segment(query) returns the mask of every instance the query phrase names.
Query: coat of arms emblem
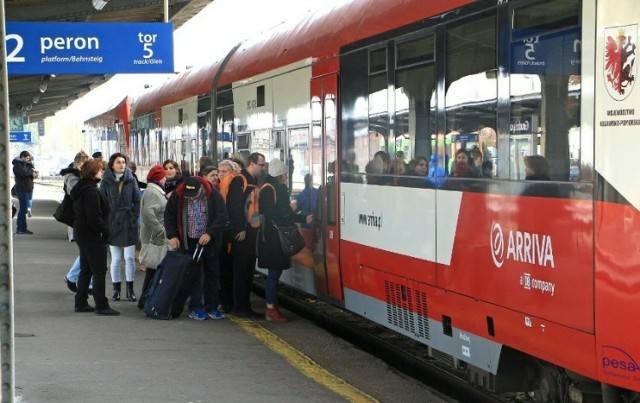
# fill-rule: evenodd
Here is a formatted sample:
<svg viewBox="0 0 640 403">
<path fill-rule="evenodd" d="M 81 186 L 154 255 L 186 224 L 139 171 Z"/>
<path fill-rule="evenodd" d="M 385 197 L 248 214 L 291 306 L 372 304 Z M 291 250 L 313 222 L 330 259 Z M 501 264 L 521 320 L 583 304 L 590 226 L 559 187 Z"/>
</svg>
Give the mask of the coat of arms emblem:
<svg viewBox="0 0 640 403">
<path fill-rule="evenodd" d="M 614 99 L 620 101 L 626 98 L 632 91 L 635 81 L 636 69 L 635 65 L 637 36 L 637 25 L 630 25 L 621 27 L 613 27 L 605 29 L 604 38 L 605 36 L 604 64 L 605 85 L 610 96 Z"/>
</svg>

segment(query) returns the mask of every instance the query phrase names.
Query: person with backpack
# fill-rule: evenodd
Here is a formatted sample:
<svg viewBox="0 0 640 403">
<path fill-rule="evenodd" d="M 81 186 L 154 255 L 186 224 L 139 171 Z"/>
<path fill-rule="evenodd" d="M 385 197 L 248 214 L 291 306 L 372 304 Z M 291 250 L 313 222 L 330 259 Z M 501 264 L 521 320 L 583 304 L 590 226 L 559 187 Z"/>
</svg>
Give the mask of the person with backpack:
<svg viewBox="0 0 640 403">
<path fill-rule="evenodd" d="M 263 217 L 263 222 L 258 237 L 258 267 L 268 269 L 268 273 L 265 292 L 267 308 L 265 314 L 265 320 L 279 322 L 288 322 L 287 318 L 280 312 L 277 301 L 277 287 L 283 271 L 291 268 L 291 256 L 284 254 L 280 245 L 278 227 L 286 227 L 295 226 L 295 222 L 304 223 L 310 223 L 313 219 L 313 214 L 294 214 L 289 202 L 290 198 L 289 191 L 287 187 L 289 170 L 281 160 L 276 158 L 269 162 L 268 174 L 259 192 L 259 207 L 260 213 Z"/>
<path fill-rule="evenodd" d="M 232 245 L 233 267 L 233 284 L 234 304 L 232 312 L 236 317 L 261 318 L 262 316 L 251 309 L 250 295 L 256 262 L 256 244 L 258 229 L 250 226 L 245 208 L 247 199 L 258 186 L 258 177 L 263 173 L 265 162 L 265 155 L 256 152 L 249 155 L 246 167 L 230 182 L 227 200 L 227 207 L 233 235 Z"/>
</svg>

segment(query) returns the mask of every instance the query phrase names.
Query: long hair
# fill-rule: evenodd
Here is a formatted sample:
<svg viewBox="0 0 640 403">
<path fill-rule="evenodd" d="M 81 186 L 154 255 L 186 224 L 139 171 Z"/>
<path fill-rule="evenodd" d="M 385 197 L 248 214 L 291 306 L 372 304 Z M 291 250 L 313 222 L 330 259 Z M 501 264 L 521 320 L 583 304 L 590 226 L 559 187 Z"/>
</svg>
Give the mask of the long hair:
<svg viewBox="0 0 640 403">
<path fill-rule="evenodd" d="M 124 154 L 117 152 L 113 154 L 112 154 L 109 159 L 108 166 L 109 169 L 113 170 L 113 166 L 117 158 L 123 158 L 126 164 L 128 160 L 127 158 Z"/>
<path fill-rule="evenodd" d="M 178 173 L 182 173 L 181 172 L 179 165 L 176 161 L 170 159 L 166 159 L 162 164 L 163 168 L 166 168 L 167 164 L 171 164 Z"/>
</svg>

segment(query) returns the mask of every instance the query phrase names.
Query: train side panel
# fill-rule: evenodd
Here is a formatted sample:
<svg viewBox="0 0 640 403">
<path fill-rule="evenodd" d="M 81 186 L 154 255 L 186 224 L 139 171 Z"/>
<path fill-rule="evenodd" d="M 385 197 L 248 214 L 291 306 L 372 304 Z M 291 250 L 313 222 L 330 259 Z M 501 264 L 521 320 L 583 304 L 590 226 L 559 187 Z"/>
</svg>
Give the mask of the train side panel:
<svg viewBox="0 0 640 403">
<path fill-rule="evenodd" d="M 383 325 L 390 327 L 462 360 L 495 373 L 501 345 L 505 344 L 588 376 L 595 376 L 595 347 L 593 331 L 593 280 L 592 201 L 586 200 L 532 197 L 343 183 L 340 189 L 344 199 L 344 209 L 341 213 L 341 242 L 343 279 L 345 286 L 345 306 Z M 427 337 L 421 329 L 421 321 L 430 330 Z"/>
</svg>

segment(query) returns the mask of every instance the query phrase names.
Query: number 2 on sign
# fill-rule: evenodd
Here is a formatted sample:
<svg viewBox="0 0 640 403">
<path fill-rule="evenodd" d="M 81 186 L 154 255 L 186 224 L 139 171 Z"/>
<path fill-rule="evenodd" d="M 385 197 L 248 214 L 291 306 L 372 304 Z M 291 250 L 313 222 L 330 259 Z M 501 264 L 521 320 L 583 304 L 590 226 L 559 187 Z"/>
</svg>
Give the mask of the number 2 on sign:
<svg viewBox="0 0 640 403">
<path fill-rule="evenodd" d="M 7 49 L 9 48 L 8 44 L 10 40 L 15 40 L 16 44 L 15 48 L 7 55 L 7 62 L 25 62 L 25 58 L 22 56 L 18 56 L 18 54 L 22 49 L 24 45 L 23 39 L 20 35 L 16 34 L 7 34 L 6 37 Z"/>
</svg>

